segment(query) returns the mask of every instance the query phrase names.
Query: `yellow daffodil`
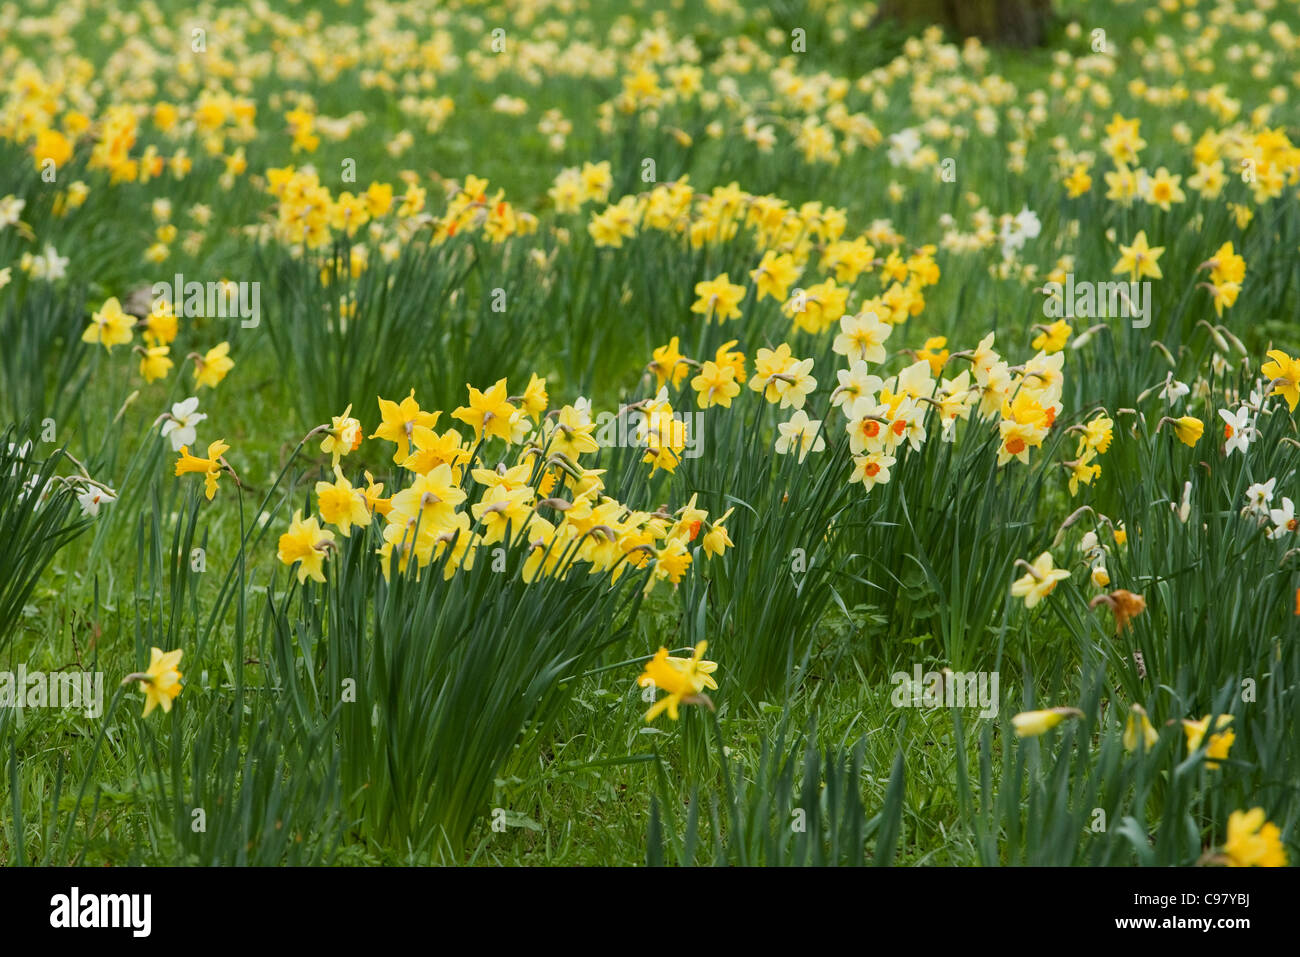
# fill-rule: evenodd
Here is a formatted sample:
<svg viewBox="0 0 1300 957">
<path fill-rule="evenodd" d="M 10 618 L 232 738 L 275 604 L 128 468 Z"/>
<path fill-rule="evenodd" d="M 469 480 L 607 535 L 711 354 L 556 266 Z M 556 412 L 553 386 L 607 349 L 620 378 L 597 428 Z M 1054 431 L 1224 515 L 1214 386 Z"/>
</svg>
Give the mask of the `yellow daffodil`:
<svg viewBox="0 0 1300 957">
<path fill-rule="evenodd" d="M 315 489 L 321 516 L 325 523 L 336 526 L 344 537 L 349 537 L 352 527 L 364 528 L 370 523 L 372 515 L 365 493 L 361 490 L 353 487 L 336 466 L 335 471 L 336 480 L 332 483 L 324 481 L 317 482 Z"/>
<path fill-rule="evenodd" d="M 196 354 L 192 356 L 194 360 L 194 376 L 197 387 L 207 386 L 215 389 L 234 365 L 228 354 L 230 349 L 229 342 L 222 342 L 201 356 Z"/>
<path fill-rule="evenodd" d="M 1227 727 L 1233 720 L 1232 715 L 1218 715 L 1214 720 L 1214 732 L 1210 733 L 1210 740 L 1206 752 L 1205 766 L 1209 769 L 1219 768 L 1219 759 L 1226 758 L 1236 735 Z M 1198 750 L 1202 745 L 1211 724 L 1211 715 L 1204 715 L 1201 720 L 1183 719 L 1182 725 L 1186 738 L 1187 749 L 1190 754 Z"/>
<path fill-rule="evenodd" d="M 411 389 L 410 394 L 399 403 L 378 397 L 381 420 L 381 424 L 370 437 L 383 439 L 395 443 L 397 447 L 393 457 L 394 463 L 401 464 L 409 456 L 409 441 L 416 427 L 421 426 L 431 429 L 436 425 L 440 412 L 423 412 L 414 396 L 415 389 Z"/>
<path fill-rule="evenodd" d="M 666 692 L 665 696 L 657 700 L 646 713 L 645 719 L 648 723 L 666 710 L 671 720 L 679 720 L 679 705 L 707 703 L 709 699 L 702 693 L 706 689 L 717 689 L 717 684 L 712 675 L 717 669 L 717 663 L 702 659 L 708 642 L 702 641 L 695 646 L 692 658 L 670 657 L 666 648 L 661 647 L 652 660 L 646 663 L 644 671 L 637 680 L 638 686 Z"/>
<path fill-rule="evenodd" d="M 476 440 L 480 440 L 487 436 L 496 436 L 510 444 L 513 435 L 512 424 L 517 409 L 507 401 L 507 389 L 506 378 L 501 378 L 485 392 L 468 385 L 469 406 L 460 407 L 452 412 L 452 417 L 468 424 L 473 428 Z"/>
<path fill-rule="evenodd" d="M 1012 724 L 1016 737 L 1023 738 L 1040 736 L 1059 724 L 1068 717 L 1082 717 L 1083 712 L 1075 708 L 1060 707 L 1056 708 L 1021 712 L 1012 717 Z"/>
<path fill-rule="evenodd" d="M 1293 358 L 1281 350 L 1270 350 L 1267 354 L 1270 361 L 1263 364 L 1261 371 L 1272 387 L 1268 395 L 1282 395 L 1286 401 L 1290 411 L 1294 412 L 1300 400 L 1300 358 Z"/>
<path fill-rule="evenodd" d="M 150 663 L 145 672 L 133 674 L 127 677 L 126 682 L 137 681 L 141 692 L 145 695 L 143 717 L 147 717 L 156 707 L 161 706 L 165 714 L 170 712 L 173 700 L 182 692 L 182 674 L 177 668 L 184 652 L 179 649 L 164 653 L 158 647 L 152 647 Z"/>
<path fill-rule="evenodd" d="M 1144 750 L 1150 750 L 1158 742 L 1159 734 L 1151 723 L 1147 714 L 1141 706 L 1135 703 L 1131 707 L 1123 735 L 1122 742 L 1125 749 L 1131 752 L 1139 749 L 1139 745 Z"/>
<path fill-rule="evenodd" d="M 218 486 L 218 478 L 225 465 L 221 457 L 231 447 L 221 440 L 216 440 L 208 446 L 206 457 L 198 457 L 191 454 L 187 446 L 182 446 L 179 458 L 175 466 L 175 475 L 180 476 L 184 474 L 205 474 L 205 494 L 209 502 L 213 498 Z"/>
<path fill-rule="evenodd" d="M 1145 277 L 1160 279 L 1163 275 L 1157 261 L 1164 252 L 1164 247 L 1149 247 L 1145 231 L 1140 231 L 1129 246 L 1120 245 L 1121 257 L 1112 270 L 1113 274 L 1129 273 L 1131 281 L 1137 281 Z"/>
<path fill-rule="evenodd" d="M 82 342 L 102 344 L 108 352 L 113 346 L 127 344 L 132 341 L 132 331 L 136 319 L 124 312 L 117 297 L 107 299 L 99 310 L 92 314 L 92 323 L 83 331 Z"/>
<path fill-rule="evenodd" d="M 334 546 L 334 535 L 320 527 L 314 515 L 304 521 L 300 510 L 295 513 L 289 530 L 280 536 L 277 554 L 278 559 L 287 566 L 298 564 L 297 575 L 300 584 L 309 577 L 318 582 L 324 583 L 323 563 L 329 550 Z"/>
<path fill-rule="evenodd" d="M 1045 551 L 1039 555 L 1031 565 L 1022 561 L 1017 563 L 1027 568 L 1027 573 L 1011 585 L 1012 596 L 1023 597 L 1026 608 L 1033 608 L 1045 597 L 1051 593 L 1059 582 L 1070 577 L 1070 571 L 1062 569 L 1056 569 L 1050 552 Z"/>
<path fill-rule="evenodd" d="M 1254 866 L 1269 867 L 1282 867 L 1287 865 L 1287 854 L 1281 839 L 1280 829 L 1266 819 L 1266 812 L 1257 806 L 1249 811 L 1236 810 L 1230 815 L 1227 827 L 1227 838 L 1221 850 L 1224 864 L 1236 867 Z"/>
</svg>

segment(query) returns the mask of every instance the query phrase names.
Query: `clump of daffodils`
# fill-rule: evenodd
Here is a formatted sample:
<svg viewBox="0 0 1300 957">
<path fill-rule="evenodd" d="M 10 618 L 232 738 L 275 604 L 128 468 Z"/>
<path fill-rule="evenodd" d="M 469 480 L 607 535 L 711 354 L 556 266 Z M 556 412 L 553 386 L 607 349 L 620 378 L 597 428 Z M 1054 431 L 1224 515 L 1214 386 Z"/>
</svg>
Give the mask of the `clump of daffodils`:
<svg viewBox="0 0 1300 957">
<path fill-rule="evenodd" d="M 363 431 L 349 408 L 323 427 L 322 451 L 332 457 L 333 479 L 316 483 L 316 515 L 297 514 L 279 542 L 279 561 L 296 568 L 299 580 L 325 581 L 325 565 L 341 538 L 380 522 L 378 557 L 386 578 L 394 568 L 403 573 L 413 564 L 417 575 L 439 561 L 446 579 L 484 557 L 495 567 L 508 548 L 521 554 L 520 573 L 526 582 L 578 573 L 605 574 L 614 582 L 630 569 L 648 569 L 646 591 L 662 581 L 678 585 L 702 548 L 705 557 L 721 556 L 733 544 L 726 527 L 731 511 L 715 519 L 692 499 L 680 508 L 649 511 L 631 507 L 606 493 L 601 471 L 586 467 L 582 460 L 600 447 L 586 402 L 550 410 L 544 380 L 534 376 L 522 394 L 510 395 L 504 378 L 485 390 L 469 387 L 468 403 L 452 411 L 450 419 L 465 426 L 437 429 L 442 412 L 422 410 L 413 392 L 401 401 L 379 399 L 380 423 L 371 437 L 393 444 L 393 461 L 402 468 L 398 487 L 388 490 L 366 471 L 363 482 L 349 479 L 342 464 L 363 442 Z M 669 423 L 681 426 L 662 397 L 648 404 L 643 427 L 647 461 L 677 460 L 684 440 Z M 214 486 L 222 447 L 200 460 L 183 451 L 185 468 L 205 473 Z"/>
</svg>

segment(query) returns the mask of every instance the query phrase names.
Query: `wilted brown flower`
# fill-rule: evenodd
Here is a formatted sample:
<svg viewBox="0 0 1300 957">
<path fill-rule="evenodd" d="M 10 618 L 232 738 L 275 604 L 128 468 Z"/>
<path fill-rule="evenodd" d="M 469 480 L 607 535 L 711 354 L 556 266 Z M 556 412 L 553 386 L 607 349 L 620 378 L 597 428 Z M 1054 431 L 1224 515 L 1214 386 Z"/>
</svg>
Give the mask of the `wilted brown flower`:
<svg viewBox="0 0 1300 957">
<path fill-rule="evenodd" d="M 1105 603 L 1110 607 L 1114 615 L 1117 634 L 1123 631 L 1129 624 L 1132 619 L 1145 610 L 1146 602 L 1143 596 L 1124 589 L 1119 589 L 1107 594 L 1098 596 L 1091 601 L 1089 607 L 1094 609 L 1098 604 Z"/>
</svg>

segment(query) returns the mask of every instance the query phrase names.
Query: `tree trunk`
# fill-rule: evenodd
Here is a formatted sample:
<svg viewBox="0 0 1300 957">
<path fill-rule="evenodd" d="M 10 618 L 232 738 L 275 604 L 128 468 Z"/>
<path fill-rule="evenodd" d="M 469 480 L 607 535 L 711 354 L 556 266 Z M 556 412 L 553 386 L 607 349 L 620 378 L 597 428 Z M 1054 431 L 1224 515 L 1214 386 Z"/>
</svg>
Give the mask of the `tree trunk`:
<svg viewBox="0 0 1300 957">
<path fill-rule="evenodd" d="M 1043 45 L 1051 16 L 1051 0 L 883 0 L 879 14 L 880 19 L 889 19 L 910 25 L 923 24 L 937 24 L 962 37 L 975 36 L 985 43 L 1024 48 Z"/>
</svg>

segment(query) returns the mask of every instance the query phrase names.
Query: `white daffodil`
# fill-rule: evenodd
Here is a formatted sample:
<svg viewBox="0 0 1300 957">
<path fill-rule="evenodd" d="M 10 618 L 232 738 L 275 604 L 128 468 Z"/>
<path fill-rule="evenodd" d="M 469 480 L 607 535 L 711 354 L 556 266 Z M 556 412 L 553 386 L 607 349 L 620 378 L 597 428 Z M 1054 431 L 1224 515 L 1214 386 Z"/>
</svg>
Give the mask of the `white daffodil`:
<svg viewBox="0 0 1300 957">
<path fill-rule="evenodd" d="M 1158 396 L 1171 405 L 1179 399 L 1189 394 L 1191 390 L 1186 384 L 1174 379 L 1172 375 L 1168 375 L 1164 385 Z"/>
<path fill-rule="evenodd" d="M 1286 533 L 1295 531 L 1298 524 L 1295 513 L 1295 506 L 1290 498 L 1284 497 L 1282 501 L 1282 509 L 1269 509 L 1269 517 L 1273 524 L 1273 528 L 1269 532 L 1269 537 L 1274 538 L 1280 537 Z"/>
<path fill-rule="evenodd" d="M 793 451 L 797 452 L 799 462 L 803 462 L 810 452 L 821 452 L 825 447 L 825 441 L 821 433 L 821 420 L 809 420 L 806 413 L 801 409 L 794 414 L 788 422 L 778 424 L 779 435 L 775 443 L 775 448 L 778 454 L 788 454 Z"/>
<path fill-rule="evenodd" d="M 192 397 L 173 405 L 161 428 L 161 436 L 170 438 L 173 451 L 179 452 L 182 447 L 196 445 L 196 426 L 207 418 L 206 414 L 197 412 L 199 398 Z"/>
<path fill-rule="evenodd" d="M 1225 454 L 1230 456 L 1234 450 L 1240 450 L 1244 457 L 1251 441 L 1257 437 L 1254 421 L 1250 414 L 1250 410 L 1248 406 L 1243 405 L 1235 414 L 1223 409 L 1218 410 L 1220 417 L 1226 422 L 1225 431 L 1226 442 L 1225 447 Z"/>
<path fill-rule="evenodd" d="M 1243 510 L 1243 514 L 1255 517 L 1261 521 L 1267 521 L 1269 516 L 1269 506 L 1273 500 L 1276 478 L 1271 478 L 1265 483 L 1253 483 L 1246 491 L 1246 504 Z"/>
<path fill-rule="evenodd" d="M 90 517 L 96 517 L 102 504 L 110 503 L 116 501 L 117 495 L 111 490 L 97 486 L 88 486 L 77 495 L 77 500 L 81 507 L 83 515 Z"/>
</svg>

